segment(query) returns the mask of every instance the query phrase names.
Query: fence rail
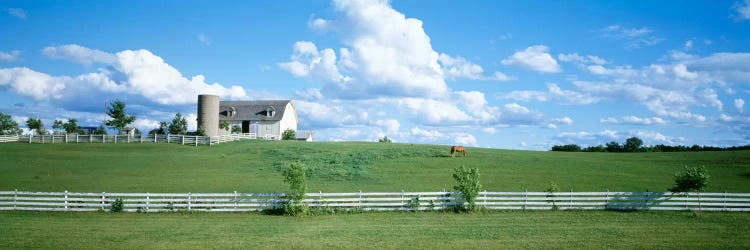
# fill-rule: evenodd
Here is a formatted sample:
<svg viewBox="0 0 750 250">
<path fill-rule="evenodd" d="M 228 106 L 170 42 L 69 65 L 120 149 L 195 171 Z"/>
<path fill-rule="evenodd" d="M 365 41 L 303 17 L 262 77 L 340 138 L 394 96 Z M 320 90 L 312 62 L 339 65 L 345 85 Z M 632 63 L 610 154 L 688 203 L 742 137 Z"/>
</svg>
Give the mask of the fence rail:
<svg viewBox="0 0 750 250">
<path fill-rule="evenodd" d="M 123 199 L 124 211 L 133 212 L 204 211 L 211 212 L 226 212 L 257 211 L 277 207 L 286 201 L 285 194 L 279 193 L 112 193 L 50 192 L 29 192 L 17 191 L 0 191 L 0 210 L 69 211 L 108 211 L 117 197 Z M 750 211 L 750 193 L 682 193 L 660 192 L 486 192 L 479 192 L 475 205 L 491 210 L 688 210 L 711 211 Z M 401 211 L 449 209 L 465 203 L 458 192 L 381 192 L 325 193 L 317 193 L 307 193 L 307 197 L 303 202 L 311 207 L 351 210 Z"/>
<path fill-rule="evenodd" d="M 209 137 L 210 136 L 169 135 L 141 135 L 137 136 L 121 135 L 87 135 L 69 134 L 61 135 L 11 136 L 0 136 L 0 143 L 5 142 L 49 143 L 155 143 L 159 142 L 164 143 L 176 143 L 186 145 L 209 145 L 209 146 L 222 143 L 247 139 L 257 139 L 256 133 L 245 133 L 243 134 L 233 134 Z"/>
</svg>

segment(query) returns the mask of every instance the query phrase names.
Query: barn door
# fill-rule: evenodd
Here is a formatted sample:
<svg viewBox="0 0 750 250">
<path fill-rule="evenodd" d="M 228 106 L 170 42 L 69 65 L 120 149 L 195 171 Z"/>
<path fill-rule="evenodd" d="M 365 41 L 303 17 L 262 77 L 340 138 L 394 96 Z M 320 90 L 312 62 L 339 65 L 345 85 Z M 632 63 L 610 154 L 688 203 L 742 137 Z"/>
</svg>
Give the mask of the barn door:
<svg viewBox="0 0 750 250">
<path fill-rule="evenodd" d="M 242 124 L 242 133 L 250 133 L 250 125 L 249 127 L 250 121 L 243 121 Z"/>
<path fill-rule="evenodd" d="M 257 121 L 253 121 L 252 123 L 251 121 L 250 128 L 250 133 L 255 133 L 257 136 L 258 134 L 259 125 Z"/>
</svg>

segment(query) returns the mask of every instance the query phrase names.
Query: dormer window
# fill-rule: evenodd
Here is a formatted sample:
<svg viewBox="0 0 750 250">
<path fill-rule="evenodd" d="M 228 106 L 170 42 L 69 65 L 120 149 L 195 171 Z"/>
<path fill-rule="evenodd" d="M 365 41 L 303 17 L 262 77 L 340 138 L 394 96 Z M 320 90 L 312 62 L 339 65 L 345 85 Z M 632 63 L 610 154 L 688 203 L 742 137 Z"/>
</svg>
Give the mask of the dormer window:
<svg viewBox="0 0 750 250">
<path fill-rule="evenodd" d="M 267 117 L 273 117 L 275 113 L 275 109 L 271 106 L 269 106 L 268 108 L 267 106 L 266 113 Z"/>
<path fill-rule="evenodd" d="M 228 113 L 229 113 L 228 115 L 229 117 L 233 117 L 235 116 L 237 112 L 235 107 L 230 107 L 230 109 Z"/>
</svg>

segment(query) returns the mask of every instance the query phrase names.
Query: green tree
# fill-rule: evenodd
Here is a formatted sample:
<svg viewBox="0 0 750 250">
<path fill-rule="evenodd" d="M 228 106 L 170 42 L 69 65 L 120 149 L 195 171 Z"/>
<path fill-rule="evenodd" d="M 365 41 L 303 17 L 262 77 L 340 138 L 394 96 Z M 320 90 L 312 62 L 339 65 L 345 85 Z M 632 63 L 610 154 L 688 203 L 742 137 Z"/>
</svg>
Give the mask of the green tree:
<svg viewBox="0 0 750 250">
<path fill-rule="evenodd" d="M 10 115 L 5 115 L 7 114 L 0 113 L 0 135 L 15 135 L 20 134 L 23 132 L 22 131 L 19 127 L 18 123 L 14 121 Z"/>
<path fill-rule="evenodd" d="M 185 134 L 187 131 L 187 122 L 185 118 L 178 112 L 175 116 L 172 121 L 169 125 L 168 130 L 170 134 Z"/>
<path fill-rule="evenodd" d="M 47 134 L 47 132 L 45 128 L 44 127 L 43 123 L 40 119 L 36 118 L 29 118 L 26 122 L 28 128 L 31 130 L 36 132 L 36 134 L 41 135 Z"/>
<path fill-rule="evenodd" d="M 475 202 L 478 195 L 482 187 L 479 177 L 480 177 L 478 168 L 465 168 L 463 165 L 459 168 L 455 168 L 454 171 L 453 177 L 456 181 L 457 185 L 453 188 L 460 192 L 462 196 L 467 203 L 465 209 L 469 211 L 473 211 L 476 209 Z"/>
<path fill-rule="evenodd" d="M 219 122 L 219 128 L 223 130 L 228 131 L 230 128 L 230 123 L 228 121 L 224 120 Z"/>
<path fill-rule="evenodd" d="M 703 191 L 704 188 L 708 186 L 708 180 L 710 176 L 707 172 L 704 166 L 698 167 L 692 167 L 685 166 L 685 172 L 679 172 L 674 175 L 675 183 L 673 187 L 668 190 L 674 192 L 688 192 L 692 191 L 699 192 Z"/>
<path fill-rule="evenodd" d="M 232 126 L 232 131 L 230 132 L 235 133 L 240 133 L 242 132 L 242 128 L 240 126 L 236 125 Z"/>
<path fill-rule="evenodd" d="M 126 104 L 119 100 L 114 101 L 116 102 L 111 103 L 106 112 L 108 116 L 112 118 L 111 120 L 107 120 L 105 124 L 116 129 L 119 133 L 128 125 L 134 122 L 136 118 L 133 114 L 129 115 L 126 115 L 125 110 Z"/>
<path fill-rule="evenodd" d="M 608 152 L 620 152 L 622 151 L 622 147 L 616 141 L 612 141 L 610 142 L 605 144 L 605 150 Z"/>
<path fill-rule="evenodd" d="M 282 135 L 282 139 L 285 140 L 295 140 L 296 138 L 296 134 L 295 130 L 294 130 L 290 128 L 283 131 Z"/>
<path fill-rule="evenodd" d="M 624 151 L 629 152 L 638 152 L 641 148 L 643 144 L 643 142 L 640 138 L 636 137 L 630 137 L 632 138 L 628 138 L 623 146 Z"/>
<path fill-rule="evenodd" d="M 92 132 L 93 134 L 102 135 L 107 135 L 108 133 L 106 127 L 104 125 L 100 125 L 97 129 Z"/>
<path fill-rule="evenodd" d="M 379 142 L 390 143 L 392 142 L 392 140 L 386 136 L 382 137 L 384 138 L 381 138 L 378 140 Z"/>
<path fill-rule="evenodd" d="M 55 131 L 56 132 L 62 132 L 64 128 L 64 126 L 63 128 L 64 122 L 61 120 L 55 120 L 53 123 L 52 127 Z"/>
<path fill-rule="evenodd" d="M 72 119 L 68 119 L 67 123 L 63 124 L 63 128 L 66 132 L 67 133 L 78 133 L 79 129 L 78 128 L 77 119 L 71 118 Z"/>
<path fill-rule="evenodd" d="M 302 202 L 304 201 L 306 194 L 305 166 L 301 163 L 296 162 L 290 164 L 289 168 L 283 171 L 284 181 L 290 185 L 290 192 L 286 194 L 287 201 L 283 207 L 285 214 L 296 216 L 306 215 L 308 211 L 308 206 Z"/>
</svg>

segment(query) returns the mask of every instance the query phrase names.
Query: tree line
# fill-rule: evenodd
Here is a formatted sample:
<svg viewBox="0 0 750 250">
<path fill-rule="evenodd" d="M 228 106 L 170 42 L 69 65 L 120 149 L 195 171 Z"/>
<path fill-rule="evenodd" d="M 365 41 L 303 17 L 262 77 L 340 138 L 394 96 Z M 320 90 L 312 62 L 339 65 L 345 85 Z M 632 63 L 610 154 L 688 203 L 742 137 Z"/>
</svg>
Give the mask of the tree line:
<svg viewBox="0 0 750 250">
<path fill-rule="evenodd" d="M 615 141 L 614 140 L 603 145 L 590 146 L 586 147 L 582 147 L 576 144 L 555 145 L 551 147 L 551 151 L 574 152 L 685 152 L 708 151 L 725 151 L 746 150 L 750 150 L 750 145 L 725 147 L 707 146 L 694 145 L 690 146 L 678 145 L 674 146 L 661 144 L 655 145 L 644 146 L 642 140 L 637 137 L 630 137 L 622 145 Z"/>
<path fill-rule="evenodd" d="M 69 118 L 65 120 L 55 120 L 52 125 L 52 131 L 48 131 L 46 127 L 41 119 L 32 117 L 27 119 L 25 123 L 26 127 L 33 133 L 39 135 L 47 135 L 52 133 L 83 134 L 90 132 L 90 134 L 108 134 L 107 129 L 108 127 L 116 130 L 118 134 L 122 133 L 129 125 L 135 122 L 136 118 L 134 114 L 127 114 L 125 111 L 126 103 L 117 100 L 109 104 L 105 112 L 110 118 L 101 125 L 92 131 L 84 131 L 78 124 L 78 120 L 74 118 Z M 177 113 L 171 122 L 160 122 L 159 128 L 152 129 L 148 134 L 186 134 L 205 135 L 201 127 L 195 132 L 188 132 L 187 123 L 186 119 L 181 113 Z M 11 116 L 6 114 L 0 113 L 0 135 L 21 135 L 23 131 L 17 122 L 13 120 Z M 137 128 L 135 128 L 135 134 L 140 134 Z"/>
</svg>

